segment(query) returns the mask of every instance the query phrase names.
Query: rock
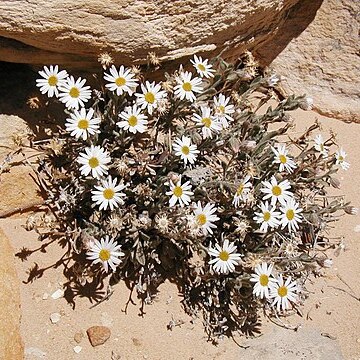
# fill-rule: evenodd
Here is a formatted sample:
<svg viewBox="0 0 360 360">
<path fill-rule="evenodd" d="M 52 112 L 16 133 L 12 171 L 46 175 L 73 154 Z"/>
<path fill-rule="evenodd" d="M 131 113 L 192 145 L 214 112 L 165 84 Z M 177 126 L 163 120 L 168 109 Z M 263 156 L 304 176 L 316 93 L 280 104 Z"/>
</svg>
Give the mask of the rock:
<svg viewBox="0 0 360 360">
<path fill-rule="evenodd" d="M 27 347 L 25 350 L 25 355 L 27 355 L 41 359 L 45 359 L 46 357 L 46 353 L 40 349 L 39 348 L 31 347 Z"/>
<path fill-rule="evenodd" d="M 24 165 L 9 166 L 7 161 L 3 162 L 7 158 L 8 154 L 12 154 L 17 147 L 14 143 L 14 137 L 20 138 L 26 143 L 26 136 L 30 132 L 24 120 L 16 116 L 0 114 L 0 195 L 0 217 L 5 215 L 12 210 L 18 209 L 18 210 L 26 208 L 34 204 L 39 204 L 43 201 L 38 192 L 38 187 L 32 177 L 32 170 L 30 166 Z M 24 160 L 21 155 L 14 155 L 9 161 L 20 162 Z M 1 167 L 4 166 L 9 170 L 2 172 Z M 14 179 L 16 179 L 16 188 L 14 185 Z"/>
<path fill-rule="evenodd" d="M 80 343 L 82 339 L 84 336 L 83 332 L 81 331 L 77 331 L 79 332 L 76 332 L 74 336 L 74 340 L 76 343 Z"/>
<path fill-rule="evenodd" d="M 319 8 L 313 21 L 299 36 L 295 37 L 290 28 L 279 28 L 279 33 L 291 40 L 284 50 L 283 46 L 284 40 L 274 38 L 273 43 L 263 47 L 256 53 L 264 65 L 271 63 L 271 67 L 280 74 L 286 77 L 283 83 L 285 94 L 297 93 L 310 95 L 314 100 L 314 109 L 320 114 L 348 121 L 360 122 L 360 96 L 358 82 L 358 76 L 360 68 L 360 52 L 359 37 L 360 25 L 358 18 L 360 11 L 360 2 L 351 0 L 324 0 Z M 297 13 L 309 14 L 314 12 L 317 1 L 306 0 L 296 5 L 298 9 Z M 291 24 L 295 30 L 300 18 L 292 18 L 285 25 Z"/>
<path fill-rule="evenodd" d="M 92 326 L 87 330 L 87 334 L 90 342 L 93 347 L 104 344 L 109 338 L 111 334 L 111 332 L 109 328 L 104 326 Z"/>
<path fill-rule="evenodd" d="M 343 360 L 344 358 L 337 342 L 321 335 L 321 331 L 313 328 L 304 329 L 300 328 L 297 332 L 274 326 L 273 325 L 271 331 L 264 331 L 264 335 L 247 341 L 242 346 L 250 347 L 245 350 L 241 350 L 242 358 L 246 355 L 246 358 L 251 359 L 271 360 L 275 359 L 280 360 L 309 360 L 313 359 L 320 360 Z"/>
<path fill-rule="evenodd" d="M 8 239 L 0 229 L 0 247 L 1 251 L 0 270 L 0 355 L 0 359 L 5 359 L 18 360 L 23 359 L 24 353 L 23 344 L 20 335 L 20 319 L 21 315 L 20 308 L 20 300 L 19 281 L 16 273 L 14 264 L 15 260 L 13 254 L 13 250 Z"/>
<path fill-rule="evenodd" d="M 62 289 L 57 289 L 51 296 L 51 298 L 55 300 L 60 298 L 64 296 L 64 290 Z"/>
<path fill-rule="evenodd" d="M 34 1 L 20 0 L 1 0 L 0 5 L 0 60 L 10 62 L 21 62 L 35 64 L 44 64 L 55 63 L 65 66 L 88 68 L 97 65 L 97 56 L 104 50 L 111 52 L 117 63 L 128 65 L 134 62 L 145 63 L 149 52 L 155 52 L 163 62 L 190 56 L 196 53 L 217 54 L 224 50 L 223 57 L 228 58 L 235 58 L 246 49 L 254 49 L 268 44 L 278 33 L 277 29 L 291 18 L 304 17 L 301 13 L 293 14 L 292 8 L 305 0 L 255 0 L 250 2 L 245 0 L 232 1 L 204 0 L 187 0 L 179 1 L 157 0 L 141 0 L 137 1 L 123 0 L 78 0 L 75 4 L 69 1 L 43 0 Z M 298 26 L 296 30 L 301 31 L 305 28 Z M 307 14 L 310 21 L 314 14 Z"/>
<path fill-rule="evenodd" d="M 61 317 L 61 314 L 59 313 L 53 313 L 50 315 L 50 319 L 53 324 L 55 324 L 60 321 Z"/>
<path fill-rule="evenodd" d="M 73 349 L 76 354 L 78 354 L 82 351 L 82 347 L 80 346 L 75 346 Z"/>
</svg>

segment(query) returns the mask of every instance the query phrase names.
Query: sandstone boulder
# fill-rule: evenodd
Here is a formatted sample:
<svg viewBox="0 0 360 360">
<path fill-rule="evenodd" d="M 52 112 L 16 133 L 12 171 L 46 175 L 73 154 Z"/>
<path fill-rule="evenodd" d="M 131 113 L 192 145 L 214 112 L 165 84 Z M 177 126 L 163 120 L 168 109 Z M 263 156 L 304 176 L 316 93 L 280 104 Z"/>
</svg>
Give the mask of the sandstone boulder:
<svg viewBox="0 0 360 360">
<path fill-rule="evenodd" d="M 19 280 L 18 280 L 14 265 L 14 261 L 13 250 L 7 238 L 0 229 L 0 246 L 1 250 L 0 263 L 0 336 L 0 359 L 4 359 L 19 360 L 23 359 L 23 346 L 20 334 L 20 299 Z"/>
<path fill-rule="evenodd" d="M 34 64 L 45 64 L 56 63 L 66 66 L 88 68 L 96 65 L 96 60 L 100 52 L 106 50 L 113 54 L 117 63 L 129 64 L 134 62 L 145 63 L 149 52 L 156 52 L 162 61 L 180 59 L 200 52 L 206 55 L 217 54 L 225 49 L 224 58 L 235 57 L 245 49 L 263 46 L 277 34 L 276 29 L 284 25 L 295 4 L 306 0 L 255 0 L 251 1 L 241 0 L 178 0 L 174 1 L 162 0 L 141 0 L 137 1 L 123 0 L 66 0 L 62 1 L 52 0 L 1 0 L 0 5 L 0 60 L 11 62 L 22 62 Z"/>
<path fill-rule="evenodd" d="M 293 38 L 282 52 L 282 45 L 288 41 L 274 39 L 273 44 L 264 47 L 257 53 L 264 64 L 272 62 L 271 66 L 280 74 L 285 77 L 283 84 L 284 89 L 287 94 L 296 93 L 306 93 L 313 97 L 315 110 L 324 115 L 350 121 L 360 122 L 360 94 L 359 90 L 360 50 L 359 36 L 360 28 L 359 16 L 360 12 L 360 2 L 351 0 L 324 0 L 313 21 L 299 36 Z M 311 13 L 313 4 L 305 1 L 299 7 L 298 13 Z M 288 20 L 287 29 L 291 29 L 291 21 L 295 29 L 299 21 L 298 17 Z M 294 36 L 282 28 L 278 30 L 285 36 Z M 279 55 L 275 57 L 281 51 Z"/>
</svg>

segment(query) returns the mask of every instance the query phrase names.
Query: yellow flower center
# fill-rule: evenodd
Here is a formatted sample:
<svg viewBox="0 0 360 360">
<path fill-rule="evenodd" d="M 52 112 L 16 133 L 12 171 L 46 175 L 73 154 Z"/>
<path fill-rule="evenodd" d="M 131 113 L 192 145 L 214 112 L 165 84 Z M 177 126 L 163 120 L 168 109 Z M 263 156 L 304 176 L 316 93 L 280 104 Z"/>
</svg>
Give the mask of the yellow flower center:
<svg viewBox="0 0 360 360">
<path fill-rule="evenodd" d="M 105 199 L 110 200 L 114 197 L 115 193 L 112 189 L 106 189 L 103 191 L 103 195 Z"/>
<path fill-rule="evenodd" d="M 190 152 L 190 150 L 188 146 L 183 146 L 181 150 L 184 155 L 188 155 Z"/>
<path fill-rule="evenodd" d="M 285 164 L 287 161 L 287 159 L 285 155 L 279 155 L 279 159 L 282 164 Z"/>
<path fill-rule="evenodd" d="M 204 72 L 206 69 L 204 65 L 202 64 L 198 64 L 197 66 L 200 71 Z"/>
<path fill-rule="evenodd" d="M 275 185 L 277 186 L 273 186 L 272 190 L 272 194 L 275 196 L 280 196 L 282 194 L 282 190 L 279 186 Z"/>
<path fill-rule="evenodd" d="M 283 286 L 282 286 L 278 288 L 277 291 L 279 296 L 281 297 L 285 297 L 287 295 L 288 291 L 287 287 Z"/>
<path fill-rule="evenodd" d="M 264 221 L 268 222 L 270 220 L 271 216 L 270 212 L 266 211 L 268 212 L 264 212 L 263 215 L 263 217 Z"/>
<path fill-rule="evenodd" d="M 152 104 L 155 102 L 155 95 L 151 92 L 147 92 L 144 97 L 146 102 Z"/>
<path fill-rule="evenodd" d="M 108 261 L 110 259 L 110 255 L 111 255 L 109 250 L 105 249 L 101 249 L 99 253 L 99 257 L 101 261 Z"/>
<path fill-rule="evenodd" d="M 188 92 L 192 90 L 192 86 L 190 82 L 184 82 L 182 86 L 183 90 Z"/>
<path fill-rule="evenodd" d="M 48 84 L 51 86 L 56 86 L 58 82 L 58 78 L 54 75 L 51 75 L 48 79 Z"/>
<path fill-rule="evenodd" d="M 265 274 L 261 274 L 259 278 L 260 285 L 263 286 L 267 286 L 269 282 L 269 277 Z"/>
<path fill-rule="evenodd" d="M 78 121 L 78 128 L 84 130 L 88 129 L 89 125 L 89 121 L 86 119 L 82 119 Z"/>
<path fill-rule="evenodd" d="M 240 184 L 238 188 L 237 187 L 237 192 L 236 192 L 239 197 L 243 192 L 244 190 L 244 184 Z"/>
<path fill-rule="evenodd" d="M 207 220 L 206 216 L 203 214 L 199 214 L 197 217 L 197 221 L 199 224 L 199 225 L 203 226 L 202 225 L 206 224 Z"/>
<path fill-rule="evenodd" d="M 69 92 L 69 95 L 73 98 L 78 98 L 80 94 L 80 92 L 78 88 L 76 87 L 72 87 Z"/>
<path fill-rule="evenodd" d="M 91 157 L 93 158 L 90 158 L 88 162 L 90 167 L 93 168 L 97 168 L 95 167 L 99 166 L 99 160 L 95 157 Z"/>
<path fill-rule="evenodd" d="M 290 210 L 287 210 L 286 215 L 287 219 L 291 221 L 292 220 L 294 219 L 295 215 L 294 211 L 292 209 L 288 209 Z"/>
<path fill-rule="evenodd" d="M 201 120 L 205 127 L 210 128 L 212 123 L 211 119 L 209 118 L 204 118 Z"/>
<path fill-rule="evenodd" d="M 183 192 L 182 188 L 180 187 L 182 186 L 177 186 L 173 189 L 173 193 L 177 198 L 178 196 L 178 198 L 182 196 Z"/>
<path fill-rule="evenodd" d="M 131 115 L 128 119 L 128 124 L 133 127 L 137 125 L 138 121 L 137 117 L 133 115 Z"/>
<path fill-rule="evenodd" d="M 324 146 L 321 142 L 320 146 L 320 150 L 323 151 L 324 151 Z"/>
<path fill-rule="evenodd" d="M 223 250 L 223 252 L 222 250 L 219 254 L 219 259 L 223 261 L 227 261 L 229 258 L 229 254 L 228 252 Z"/>
<path fill-rule="evenodd" d="M 115 83 L 116 85 L 120 87 L 120 86 L 124 86 L 126 83 L 126 79 L 122 77 L 118 77 L 117 79 L 116 77 Z"/>
<path fill-rule="evenodd" d="M 219 105 L 221 106 L 217 106 L 219 107 L 217 108 L 219 113 L 220 113 L 224 114 L 225 112 L 225 107 L 223 105 Z"/>
<path fill-rule="evenodd" d="M 338 158 L 339 163 L 340 162 L 344 161 L 344 157 L 340 155 Z"/>
</svg>

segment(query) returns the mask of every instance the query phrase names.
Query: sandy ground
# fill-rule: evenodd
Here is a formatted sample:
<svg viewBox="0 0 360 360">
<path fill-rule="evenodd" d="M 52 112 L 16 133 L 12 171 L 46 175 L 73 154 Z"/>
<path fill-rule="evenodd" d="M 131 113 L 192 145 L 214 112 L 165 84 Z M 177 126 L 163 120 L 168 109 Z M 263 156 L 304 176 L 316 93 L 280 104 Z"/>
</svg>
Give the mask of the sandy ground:
<svg viewBox="0 0 360 360">
<path fill-rule="evenodd" d="M 180 303 L 181 298 L 175 285 L 168 283 L 162 285 L 158 296 L 153 304 L 145 308 L 146 313 L 143 317 L 139 316 L 139 303 L 134 295 L 126 314 L 124 310 L 129 297 L 129 290 L 122 284 L 117 285 L 114 293 L 110 299 L 90 310 L 91 303 L 85 298 L 77 298 L 75 310 L 62 298 L 55 300 L 50 297 L 44 298 L 60 288 L 65 279 L 62 274 L 62 269 L 47 270 L 42 277 L 29 284 L 21 283 L 22 315 L 21 331 L 27 352 L 26 359 L 68 360 L 73 359 L 85 360 L 132 359 L 151 359 L 155 360 L 170 359 L 254 359 L 246 350 L 240 347 L 231 339 L 224 339 L 217 347 L 208 342 L 203 330 L 201 319 L 193 320 L 185 314 Z M 314 328 L 321 333 L 329 335 L 334 343 L 339 344 L 345 359 L 360 360 L 360 302 L 354 298 L 360 298 L 360 284 L 359 280 L 360 266 L 360 215 L 343 217 L 331 232 L 332 236 L 344 236 L 346 250 L 337 257 L 333 256 L 334 266 L 326 272 L 325 277 L 315 279 L 308 287 L 310 295 L 303 309 L 303 317 L 293 315 L 285 320 L 293 324 L 300 324 L 303 329 Z M 360 160 L 359 141 L 360 125 L 348 124 L 335 120 L 322 117 L 310 112 L 297 111 L 296 115 L 297 125 L 296 131 L 310 124 L 316 117 L 320 118 L 324 130 L 333 129 L 338 135 L 339 142 L 349 154 L 350 171 L 340 171 L 339 175 L 342 185 L 341 190 L 337 190 L 338 194 L 344 193 L 354 206 L 360 207 Z M 27 232 L 22 227 L 25 218 L 0 219 L 0 225 L 11 240 L 16 251 L 25 246 L 29 248 L 37 248 L 36 234 Z M 59 257 L 59 247 L 51 246 L 46 253 L 37 252 L 27 261 L 17 261 L 16 266 L 20 280 L 24 282 L 27 278 L 27 271 L 34 262 L 42 266 L 52 265 Z M 110 339 L 102 346 L 92 348 L 85 334 L 86 329 L 94 325 L 106 325 L 113 331 Z M 273 333 L 275 325 L 264 322 L 263 332 L 269 334 Z M 54 312 L 61 313 L 61 318 L 58 323 L 52 324 L 49 317 Z M 180 321 L 184 323 L 169 331 L 166 326 L 171 320 Z M 74 334 L 80 331 L 85 335 L 79 345 L 74 340 Z M 305 356 L 290 354 L 287 359 L 311 359 Z M 246 337 L 235 337 L 240 344 L 248 343 Z M 77 345 L 83 348 L 79 354 L 75 354 L 73 349 Z M 256 338 L 250 345 L 256 347 Z M 274 353 L 274 359 L 280 358 Z"/>
</svg>

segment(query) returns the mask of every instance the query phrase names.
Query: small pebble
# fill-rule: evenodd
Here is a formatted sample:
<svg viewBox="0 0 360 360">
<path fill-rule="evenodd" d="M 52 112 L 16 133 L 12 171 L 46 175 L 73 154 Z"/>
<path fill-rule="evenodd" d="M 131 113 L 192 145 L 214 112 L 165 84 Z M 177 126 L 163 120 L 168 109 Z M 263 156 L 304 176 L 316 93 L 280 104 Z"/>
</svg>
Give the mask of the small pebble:
<svg viewBox="0 0 360 360">
<path fill-rule="evenodd" d="M 74 340 L 76 343 L 80 343 L 82 339 L 84 336 L 83 332 L 81 331 L 77 331 L 79 332 L 76 332 L 74 336 Z"/>
<path fill-rule="evenodd" d="M 57 323 L 61 319 L 61 315 L 58 313 L 53 313 L 50 315 L 50 319 L 53 324 Z"/>
<path fill-rule="evenodd" d="M 82 351 L 82 347 L 80 346 L 75 346 L 73 349 L 76 354 L 80 353 Z"/>
<path fill-rule="evenodd" d="M 54 299 L 55 300 L 60 298 L 64 296 L 64 290 L 60 289 L 56 290 L 51 296 L 53 300 Z"/>
<path fill-rule="evenodd" d="M 360 338 L 359 338 L 356 340 L 358 344 L 359 342 L 360 344 Z"/>
<path fill-rule="evenodd" d="M 87 334 L 90 342 L 93 347 L 104 344 L 109 338 L 111 334 L 111 333 L 110 329 L 104 326 L 93 326 L 88 329 L 87 330 Z"/>
<path fill-rule="evenodd" d="M 47 300 L 49 296 L 49 294 L 48 293 L 44 293 L 42 297 L 43 300 Z"/>
</svg>

